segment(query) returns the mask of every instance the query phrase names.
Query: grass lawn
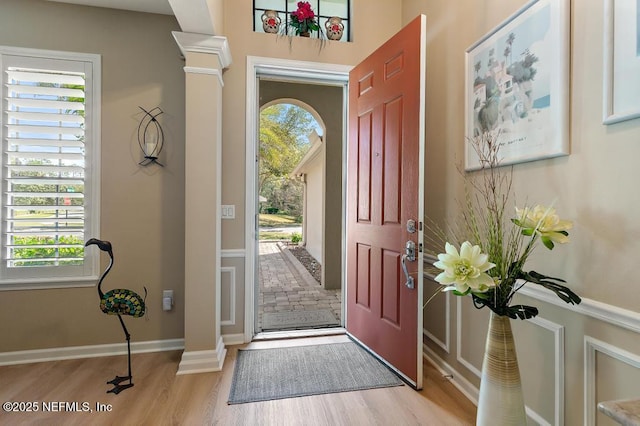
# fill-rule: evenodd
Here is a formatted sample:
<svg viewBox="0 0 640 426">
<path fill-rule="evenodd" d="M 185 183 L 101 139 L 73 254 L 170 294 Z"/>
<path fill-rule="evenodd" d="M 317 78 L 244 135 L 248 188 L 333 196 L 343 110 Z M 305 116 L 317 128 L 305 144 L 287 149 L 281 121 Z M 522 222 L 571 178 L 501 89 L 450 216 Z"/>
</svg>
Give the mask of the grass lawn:
<svg viewBox="0 0 640 426">
<path fill-rule="evenodd" d="M 291 240 L 291 234 L 287 233 L 279 232 L 264 231 L 259 232 L 259 240 L 287 240 L 287 241 Z"/>
<path fill-rule="evenodd" d="M 296 226 L 300 224 L 300 222 L 296 222 L 296 218 L 294 216 L 279 214 L 259 214 L 259 226 L 264 227 L 273 227 L 292 226 Z"/>
</svg>

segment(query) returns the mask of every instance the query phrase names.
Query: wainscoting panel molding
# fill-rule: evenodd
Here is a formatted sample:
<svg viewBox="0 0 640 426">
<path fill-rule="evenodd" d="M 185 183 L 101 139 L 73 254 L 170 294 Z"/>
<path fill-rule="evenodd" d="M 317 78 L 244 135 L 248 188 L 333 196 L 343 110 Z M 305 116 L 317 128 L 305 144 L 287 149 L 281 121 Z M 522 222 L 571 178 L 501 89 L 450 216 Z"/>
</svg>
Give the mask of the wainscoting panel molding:
<svg viewBox="0 0 640 426">
<path fill-rule="evenodd" d="M 590 336 L 584 336 L 584 388 L 584 424 L 587 426 L 595 426 L 597 405 L 596 398 L 596 357 L 598 351 L 614 359 L 627 364 L 640 370 L 640 356 L 610 344 L 594 338 Z"/>
<path fill-rule="evenodd" d="M 246 256 L 246 250 L 244 249 L 222 249 L 221 252 L 221 257 L 224 258 L 245 258 Z"/>
<path fill-rule="evenodd" d="M 221 301 L 221 305 L 224 306 L 224 305 L 229 306 L 229 318 L 221 318 L 220 326 L 228 326 L 236 324 L 236 290 L 237 286 L 236 279 L 236 268 L 231 266 L 220 267 L 221 274 L 228 274 L 229 278 L 228 282 L 230 287 L 226 289 L 229 296 L 228 300 Z M 221 277 L 221 284 L 224 285 L 224 281 Z"/>
<path fill-rule="evenodd" d="M 552 332 L 554 337 L 554 401 L 555 401 L 553 425 L 560 426 L 564 426 L 564 412 L 565 390 L 564 382 L 565 360 L 565 327 L 559 324 L 537 316 L 527 321 Z M 535 412 L 527 407 L 527 415 L 538 422 L 542 421 L 548 423 L 535 414 Z"/>
<path fill-rule="evenodd" d="M 443 349 L 446 353 L 450 353 L 450 335 L 451 329 L 450 302 L 451 294 L 452 293 L 448 292 L 444 294 L 445 300 L 445 316 L 443 320 L 445 321 L 445 340 L 444 342 L 430 332 L 425 328 L 423 328 L 423 335 L 425 336 L 437 345 Z"/>
<path fill-rule="evenodd" d="M 613 325 L 639 333 L 640 333 L 640 313 L 628 310 L 584 297 L 579 305 L 570 305 L 564 302 L 551 291 L 535 286 L 525 286 L 518 293 L 571 311 L 582 314 Z"/>
<path fill-rule="evenodd" d="M 479 378 L 481 377 L 481 366 L 477 367 L 467 360 L 463 358 L 461 349 L 462 345 L 462 297 L 456 297 L 456 357 L 457 361 L 474 374 Z M 485 350 L 482 346 L 481 350 Z"/>
</svg>

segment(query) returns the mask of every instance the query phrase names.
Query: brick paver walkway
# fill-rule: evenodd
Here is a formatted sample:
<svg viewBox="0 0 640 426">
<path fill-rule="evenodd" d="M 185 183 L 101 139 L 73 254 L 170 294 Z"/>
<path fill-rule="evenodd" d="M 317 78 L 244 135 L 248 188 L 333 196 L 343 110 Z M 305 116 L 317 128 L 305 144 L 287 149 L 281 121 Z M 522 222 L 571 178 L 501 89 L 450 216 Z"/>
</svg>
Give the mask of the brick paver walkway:
<svg viewBox="0 0 640 426">
<path fill-rule="evenodd" d="M 337 319 L 341 319 L 341 290 L 325 290 L 321 285 L 317 283 L 292 254 L 284 252 L 287 247 L 282 247 L 276 242 L 259 242 L 260 271 L 259 275 L 260 285 L 258 322 L 261 328 L 262 322 L 262 313 L 267 312 L 279 312 L 313 310 L 320 310 L 324 309 L 331 310 Z"/>
</svg>

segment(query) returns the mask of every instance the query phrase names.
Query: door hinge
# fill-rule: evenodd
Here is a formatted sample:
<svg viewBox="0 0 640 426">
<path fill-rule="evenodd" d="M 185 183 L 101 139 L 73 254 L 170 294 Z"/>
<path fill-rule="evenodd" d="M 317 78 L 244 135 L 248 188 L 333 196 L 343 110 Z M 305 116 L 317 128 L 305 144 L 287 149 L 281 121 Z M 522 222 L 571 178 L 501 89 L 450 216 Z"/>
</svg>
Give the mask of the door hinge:
<svg viewBox="0 0 640 426">
<path fill-rule="evenodd" d="M 423 244 L 421 243 L 419 243 L 418 248 L 418 252 L 421 253 L 423 252 Z"/>
</svg>

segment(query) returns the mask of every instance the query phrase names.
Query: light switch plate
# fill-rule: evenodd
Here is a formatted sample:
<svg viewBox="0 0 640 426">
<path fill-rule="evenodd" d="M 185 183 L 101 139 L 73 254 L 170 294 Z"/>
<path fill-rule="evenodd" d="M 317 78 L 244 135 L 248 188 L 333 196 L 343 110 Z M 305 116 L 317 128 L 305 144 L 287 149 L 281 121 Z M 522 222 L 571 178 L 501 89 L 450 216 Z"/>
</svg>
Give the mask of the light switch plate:
<svg viewBox="0 0 640 426">
<path fill-rule="evenodd" d="M 235 205 L 222 205 L 221 208 L 221 218 L 224 219 L 234 219 L 235 217 Z"/>
</svg>

